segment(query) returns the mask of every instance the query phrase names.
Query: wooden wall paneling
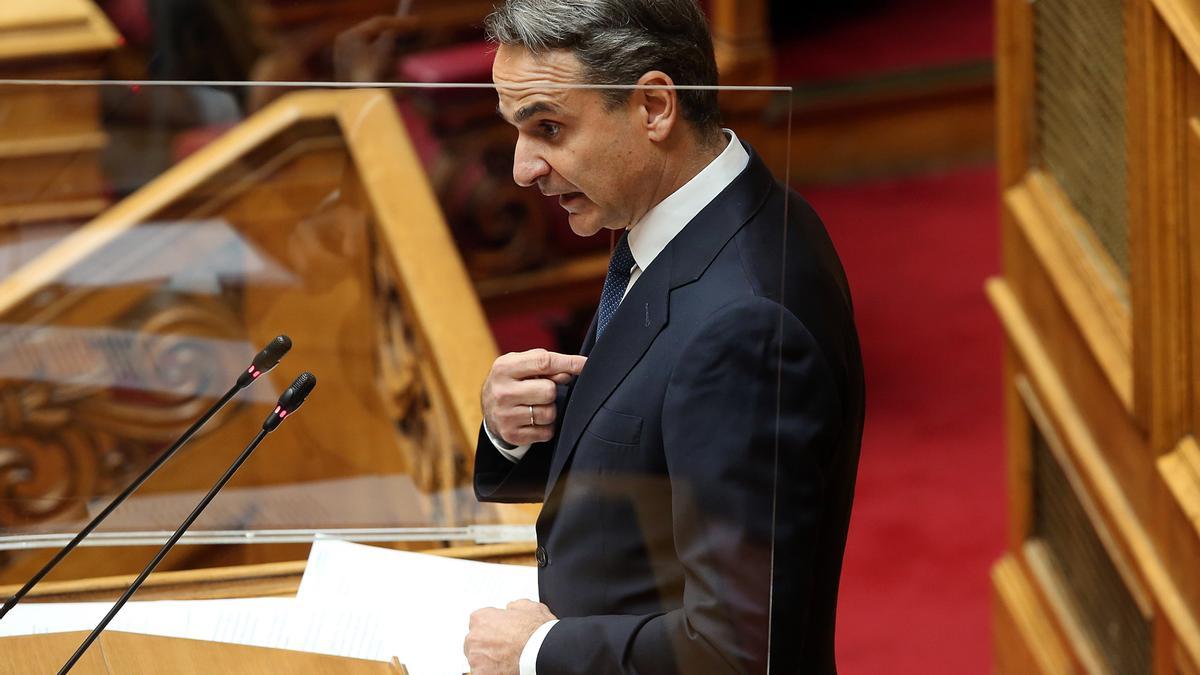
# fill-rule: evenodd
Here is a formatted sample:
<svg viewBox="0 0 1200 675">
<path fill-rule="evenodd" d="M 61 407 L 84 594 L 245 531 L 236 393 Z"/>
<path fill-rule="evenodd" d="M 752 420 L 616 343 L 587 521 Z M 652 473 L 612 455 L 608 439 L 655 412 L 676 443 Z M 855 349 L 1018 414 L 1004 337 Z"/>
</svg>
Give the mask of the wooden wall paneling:
<svg viewBox="0 0 1200 675">
<path fill-rule="evenodd" d="M 1150 516 L 1138 513 L 1119 471 L 1109 467 L 1098 439 L 1104 439 L 1104 445 L 1130 445 L 1145 457 L 1148 451 L 1126 417 L 1116 413 L 1108 427 L 1096 428 L 1083 418 L 1067 385 L 1071 378 L 1062 377 L 1054 365 L 1064 360 L 1046 351 L 1062 339 L 1059 335 L 1048 336 L 1036 330 L 1034 318 L 1025 312 L 1026 305 L 1005 281 L 989 283 L 988 295 L 1003 324 L 1009 341 L 1025 366 L 1025 373 L 1063 445 L 1102 518 L 1125 557 L 1131 562 L 1132 570 L 1189 652 L 1200 645 L 1190 637 L 1196 634 L 1196 620 L 1184 602 L 1178 587 L 1161 558 L 1143 522 L 1150 522 Z M 1077 372 L 1068 364 L 1068 372 Z"/>
<path fill-rule="evenodd" d="M 993 567 L 991 574 L 993 593 L 993 625 L 995 670 L 1002 675 L 1057 675 L 1080 672 L 1069 650 L 1061 640 L 1053 621 L 1047 614 L 1016 558 L 1009 553 Z"/>
<path fill-rule="evenodd" d="M 1021 569 L 1027 577 L 1039 604 L 1052 619 L 1049 623 L 1054 631 L 1052 636 L 1043 635 L 1038 637 L 1038 641 L 1057 641 L 1066 645 L 1073 662 L 1072 671 L 1114 675 L 1106 665 L 1096 646 L 1077 617 L 1077 610 L 1068 594 L 1066 587 L 1052 559 L 1052 555 L 1041 541 L 1031 540 L 1025 543 L 1020 557 Z"/>
<path fill-rule="evenodd" d="M 1168 621 L 1158 620 L 1153 624 L 1152 645 L 1152 657 L 1151 672 L 1157 675 L 1182 675 L 1176 663 L 1175 657 L 1176 653 L 1176 643 Z"/>
<path fill-rule="evenodd" d="M 1034 121 L 1035 84 L 1033 7 L 1030 3 L 1010 0 L 996 0 L 994 4 L 996 20 L 995 104 L 996 148 L 1000 192 L 1021 182 L 1032 163 L 1032 148 L 1035 136 Z M 1020 396 L 1012 383 L 1018 371 L 1019 356 L 1010 344 L 1005 353 L 1005 385 L 1009 520 L 1009 551 L 1015 555 L 1029 534 L 1031 523 L 1031 456 L 1029 451 L 1028 422 Z M 1012 257 L 1010 240 L 1017 236 L 1012 214 L 1001 205 L 1001 247 L 1006 276 L 1012 276 L 1007 266 Z M 1010 298 L 1012 293 L 1001 278 L 988 280 L 987 288 L 995 303 L 997 297 Z"/>
<path fill-rule="evenodd" d="M 1053 177 L 1040 169 L 1031 169 L 1022 183 L 1004 192 L 1004 200 L 1014 217 L 1012 221 L 1032 247 L 1041 267 L 1049 277 L 1069 316 L 1086 341 L 1087 347 L 1101 367 L 1111 389 L 1120 399 L 1126 410 L 1133 411 L 1132 326 L 1130 309 L 1122 298 L 1128 296 L 1123 281 L 1082 217 L 1073 207 Z M 1022 283 L 1022 277 L 1015 277 L 1015 283 Z"/>
<path fill-rule="evenodd" d="M 1200 178 L 1200 74 L 1193 70 L 1189 75 L 1188 86 L 1189 112 L 1192 116 L 1188 123 L 1186 144 L 1187 152 L 1185 185 L 1190 187 L 1186 192 L 1187 200 L 1186 229 L 1189 269 L 1192 273 L 1189 278 L 1186 289 L 1189 295 L 1188 314 L 1191 339 L 1190 368 L 1185 376 L 1192 388 L 1192 395 L 1189 430 L 1193 433 L 1200 433 L 1200 392 L 1196 383 L 1200 370 L 1200 287 L 1200 275 L 1194 272 L 1200 269 L 1200 190 L 1195 189 Z"/>
<path fill-rule="evenodd" d="M 1005 345 L 1005 403 L 1006 453 L 1008 508 L 1008 550 L 1013 554 L 1018 553 L 1027 539 L 1031 536 L 1032 520 L 1032 456 L 1030 446 L 1030 424 L 1024 401 L 1018 388 L 1015 384 L 1021 370 L 1020 357 L 1011 345 Z M 988 282 L 989 294 L 994 294 L 999 302 L 1004 302 L 1010 295 L 1002 280 L 994 279 Z"/>
<path fill-rule="evenodd" d="M 1080 504 L 1090 526 L 1138 608 L 1143 619 L 1148 623 L 1154 619 L 1153 601 L 1119 542 L 1110 529 L 1102 511 L 1088 491 L 1087 483 L 1076 468 L 1050 417 L 1026 375 L 1018 373 L 1012 381 L 1023 408 L 1018 413 L 1027 419 L 1022 425 L 1028 434 L 1035 427 L 1069 482 L 1075 500 Z M 1092 673 L 1103 673 L 1109 670 L 1094 643 L 1078 618 L 1080 613 L 1056 564 L 1047 544 L 1036 538 L 1037 534 L 1030 532 L 1026 541 L 1021 544 L 1017 558 L 1028 576 L 1047 610 L 1056 618 L 1055 625 L 1062 641 L 1070 646 L 1081 670 Z M 1013 452 L 1026 455 L 1031 454 L 1030 440 L 1033 436 L 1027 435 L 1020 445 L 1010 446 Z M 1025 496 L 1018 493 L 1016 499 Z"/>
<path fill-rule="evenodd" d="M 1173 659 L 1173 669 L 1169 668 L 1164 671 L 1175 675 L 1200 675 L 1200 662 L 1196 661 L 1193 656 L 1189 655 L 1180 643 L 1173 641 L 1171 652 Z"/>
<path fill-rule="evenodd" d="M 1182 0 L 1124 0 L 1126 83 L 1125 104 L 1130 273 L 1126 282 L 1051 175 L 1030 164 L 1035 132 L 1030 117 L 1035 105 L 1031 2 L 997 2 L 998 150 L 1003 201 L 1004 280 L 990 281 L 988 292 L 1009 336 L 1006 368 L 1016 390 L 1042 403 L 1044 422 L 1062 442 L 1050 442 L 1118 571 L 1145 616 L 1152 616 L 1153 668 L 1155 673 L 1192 673 L 1200 661 L 1198 623 L 1200 535 L 1194 514 L 1200 512 L 1200 456 L 1191 437 L 1200 421 L 1200 403 L 1193 383 L 1200 372 L 1200 300 L 1193 271 L 1200 268 L 1200 204 L 1194 190 L 1200 147 L 1200 67 L 1200 5 Z M 1009 400 L 1010 499 L 1027 501 L 1030 489 L 1020 481 L 1028 453 L 1027 423 L 1012 391 Z M 1036 543 L 1026 543 L 1014 559 L 1033 589 L 1055 585 L 1039 561 Z M 1013 504 L 1010 539 L 1019 538 L 1030 508 Z M 1057 605 L 1053 594 L 1042 597 L 1043 607 Z"/>
<path fill-rule="evenodd" d="M 1187 305 L 1185 320 L 1190 341 L 1187 365 L 1180 368 L 1180 378 L 1190 386 L 1188 435 L 1156 461 L 1163 487 L 1160 499 L 1160 517 L 1157 521 L 1158 542 L 1165 561 L 1180 585 L 1181 594 L 1194 620 L 1200 616 L 1200 577 L 1195 570 L 1200 557 L 1200 457 L 1194 434 L 1200 426 L 1200 402 L 1197 398 L 1195 379 L 1200 361 L 1200 291 L 1196 286 L 1200 279 L 1195 274 L 1200 257 L 1200 196 L 1194 188 L 1200 172 L 1200 76 L 1195 60 L 1185 65 L 1184 121 L 1180 124 L 1186 137 L 1182 143 L 1185 156 L 1179 178 L 1184 193 L 1184 218 L 1179 233 L 1180 245 L 1188 262 L 1187 275 L 1181 282 Z M 1170 652 L 1183 672 L 1194 671 L 1200 663 L 1200 653 L 1193 651 L 1200 643 L 1200 635 L 1178 635 L 1180 627 L 1174 627 Z M 1195 24 L 1176 15 L 1173 20 L 1164 20 L 1174 36 L 1188 34 L 1187 27 Z M 1189 39 L 1179 40 L 1183 52 L 1191 57 L 1200 54 L 1186 50 Z M 1163 3 L 1156 3 L 1165 19 Z"/>
<path fill-rule="evenodd" d="M 1138 4 L 1153 8 L 1161 20 L 1165 23 L 1174 39 L 1184 51 L 1192 65 L 1192 69 L 1200 69 L 1200 7 L 1189 0 L 1141 0 Z"/>
<path fill-rule="evenodd" d="M 1030 382 L 1024 375 L 1018 375 L 1014 384 L 1028 415 L 1068 479 L 1076 499 L 1082 507 L 1091 526 L 1143 616 L 1148 620 L 1153 619 L 1154 610 L 1152 598 L 1130 560 L 1118 537 L 1113 532 L 1102 510 L 1089 491 L 1088 482 L 1076 467 L 1071 453 L 1059 436 L 1054 424 Z M 1028 552 L 1030 541 L 1024 542 L 1024 549 Z"/>
<path fill-rule="evenodd" d="M 1200 636 L 1196 633 L 1200 607 L 1200 579 L 1195 573 L 1200 556 L 1200 533 L 1190 515 L 1198 506 L 1193 503 L 1197 481 L 1194 433 L 1199 419 L 1195 385 L 1200 343 L 1197 339 L 1198 303 L 1195 266 L 1200 259 L 1198 228 L 1200 213 L 1194 187 L 1200 172 L 1200 128 L 1195 119 L 1200 113 L 1200 55 L 1195 4 L 1157 1 L 1145 4 L 1143 24 L 1144 33 L 1146 100 L 1149 112 L 1144 133 L 1148 140 L 1142 153 L 1131 150 L 1131 161 L 1142 162 L 1150 187 L 1143 196 L 1147 250 L 1142 260 L 1148 269 L 1146 304 L 1152 314 L 1153 381 L 1147 385 L 1153 406 L 1151 430 L 1153 452 L 1165 453 L 1156 463 L 1162 479 L 1158 496 L 1158 516 L 1153 523 L 1156 539 L 1166 565 L 1179 587 L 1180 599 L 1192 621 L 1172 624 L 1163 637 L 1163 673 L 1173 667 L 1174 653 L 1192 664 L 1200 663 Z"/>
<path fill-rule="evenodd" d="M 1035 137 L 1034 118 L 1035 82 L 1033 4 L 1022 0 L 996 0 L 996 117 L 997 159 L 1001 191 L 1013 186 L 1021 181 L 1032 164 L 1032 149 Z"/>
<path fill-rule="evenodd" d="M 1188 65 L 1171 32 L 1151 6 L 1143 2 L 1138 5 L 1141 16 L 1134 26 L 1139 32 L 1129 41 L 1141 54 L 1129 72 L 1129 104 L 1132 110 L 1129 156 L 1130 173 L 1139 178 L 1131 186 L 1131 217 L 1130 242 L 1131 264 L 1130 295 L 1134 309 L 1134 409 L 1136 417 L 1146 425 L 1152 452 L 1162 453 L 1170 449 L 1190 428 L 1190 330 L 1188 324 L 1188 257 L 1184 227 L 1187 195 L 1183 182 L 1187 148 L 1186 105 L 1186 76 Z"/>
<path fill-rule="evenodd" d="M 1195 561 L 1200 559 L 1200 447 L 1193 436 L 1188 436 L 1171 452 L 1160 457 L 1156 464 L 1166 488 L 1163 495 L 1162 536 L 1159 543 L 1164 561 L 1178 583 L 1182 602 L 1186 604 L 1193 621 L 1191 626 L 1177 626 L 1173 632 L 1181 646 L 1179 651 L 1190 658 L 1192 663 L 1200 664 L 1200 653 L 1192 650 L 1200 644 L 1200 635 L 1178 635 L 1182 631 L 1194 630 L 1200 613 L 1200 575 L 1196 574 Z"/>
<path fill-rule="evenodd" d="M 1131 343 L 1129 312 L 1117 297 L 1117 291 L 1104 285 L 1116 277 L 1097 271 L 1097 250 L 1086 244 L 1086 226 L 1050 177 L 1038 169 L 1032 169 L 1022 183 L 1003 193 L 1004 209 L 1008 215 L 1009 242 L 1004 250 L 1005 273 L 1019 291 L 1032 283 L 1030 275 L 1044 276 L 1062 309 L 1061 316 L 1072 323 L 1084 342 L 1081 346 L 1093 357 L 1104 377 L 1104 387 L 1116 395 L 1125 411 L 1133 408 L 1133 376 L 1130 354 Z M 1062 321 L 1056 317 L 1046 317 L 1050 321 Z"/>
<path fill-rule="evenodd" d="M 1108 426 L 1097 430 L 1076 406 L 1069 379 L 1062 377 L 1054 364 L 1060 363 L 1047 348 L 1057 343 L 1066 342 L 1067 333 L 1042 331 L 1033 312 L 1045 312 L 1036 305 L 1023 300 L 1006 281 L 997 280 L 989 283 L 987 291 L 993 307 L 1000 318 L 1010 345 L 1019 360 L 1019 373 L 1025 377 L 1058 435 L 1071 453 L 1071 461 L 1085 481 L 1089 493 L 1093 495 L 1107 527 L 1121 534 L 1118 538 L 1130 559 L 1137 561 L 1136 570 L 1143 574 L 1143 561 L 1154 560 L 1149 536 L 1142 528 L 1114 470 L 1110 467 L 1095 439 L 1099 437 L 1137 444 L 1138 434 L 1130 429 L 1124 416 L 1109 414 L 1112 419 Z M 1029 438 L 1024 436 L 1017 447 L 1008 449 L 1024 454 L 1028 452 Z M 1072 349 L 1068 341 L 1065 350 Z M 1017 387 L 1014 381 L 1008 386 Z"/>
</svg>

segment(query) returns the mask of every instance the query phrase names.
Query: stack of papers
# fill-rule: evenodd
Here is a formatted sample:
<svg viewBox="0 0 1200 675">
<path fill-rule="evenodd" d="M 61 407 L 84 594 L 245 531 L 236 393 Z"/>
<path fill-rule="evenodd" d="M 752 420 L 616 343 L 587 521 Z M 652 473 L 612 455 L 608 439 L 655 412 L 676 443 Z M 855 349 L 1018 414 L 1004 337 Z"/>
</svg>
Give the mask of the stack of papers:
<svg viewBox="0 0 1200 675">
<path fill-rule="evenodd" d="M 108 630 L 260 646 L 385 661 L 397 656 L 413 675 L 463 673 L 469 670 L 462 648 L 471 612 L 484 606 L 503 607 L 513 599 L 538 599 L 536 568 L 451 559 L 329 540 L 315 542 L 296 598 L 129 602 L 109 625 Z M 91 630 L 109 610 L 111 603 L 31 603 L 19 605 L 0 621 L 0 636 Z"/>
</svg>

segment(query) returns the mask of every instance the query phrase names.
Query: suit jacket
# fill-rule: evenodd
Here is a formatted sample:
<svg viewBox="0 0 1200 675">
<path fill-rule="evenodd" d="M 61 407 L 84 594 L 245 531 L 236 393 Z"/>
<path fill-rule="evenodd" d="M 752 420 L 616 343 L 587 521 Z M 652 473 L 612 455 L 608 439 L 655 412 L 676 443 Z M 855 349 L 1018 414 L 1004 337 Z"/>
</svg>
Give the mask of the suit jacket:
<svg viewBox="0 0 1200 675">
<path fill-rule="evenodd" d="M 544 502 L 537 526 L 540 595 L 561 621 L 548 633 L 537 658 L 538 673 L 765 673 L 824 673 L 835 673 L 834 632 L 838 585 L 852 499 L 864 417 L 863 371 L 849 292 L 842 267 L 820 219 L 803 199 L 776 182 L 749 146 L 751 160 L 744 172 L 690 222 L 639 277 L 598 342 L 593 329 L 582 350 L 590 360 L 571 386 L 560 386 L 556 439 L 533 447 L 515 464 L 500 455 L 481 431 L 476 457 L 475 490 L 480 501 Z"/>
</svg>

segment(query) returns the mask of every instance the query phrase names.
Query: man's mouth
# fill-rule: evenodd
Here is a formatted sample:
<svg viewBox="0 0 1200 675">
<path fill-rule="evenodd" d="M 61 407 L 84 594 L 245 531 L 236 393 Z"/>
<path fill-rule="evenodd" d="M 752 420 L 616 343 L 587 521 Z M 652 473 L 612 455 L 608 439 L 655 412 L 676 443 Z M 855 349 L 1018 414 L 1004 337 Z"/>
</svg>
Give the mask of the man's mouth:
<svg viewBox="0 0 1200 675">
<path fill-rule="evenodd" d="M 566 193 L 559 195 L 559 202 L 561 207 L 566 208 L 578 204 L 583 198 L 583 193 L 579 192 L 572 192 L 570 193 Z"/>
</svg>

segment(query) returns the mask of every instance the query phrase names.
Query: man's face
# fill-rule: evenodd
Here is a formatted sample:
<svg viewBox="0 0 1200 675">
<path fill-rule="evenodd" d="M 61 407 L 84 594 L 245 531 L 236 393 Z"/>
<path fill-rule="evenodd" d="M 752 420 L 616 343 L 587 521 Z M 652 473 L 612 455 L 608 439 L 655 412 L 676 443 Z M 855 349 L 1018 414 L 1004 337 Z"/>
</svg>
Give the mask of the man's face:
<svg viewBox="0 0 1200 675">
<path fill-rule="evenodd" d="M 523 47 L 500 45 L 494 64 L 493 78 L 498 90 L 500 114 L 519 131 L 513 166 L 514 181 L 524 187 L 536 186 L 543 194 L 558 196 L 560 205 L 568 212 L 571 229 L 580 236 L 589 236 L 603 229 L 622 229 L 633 225 L 649 209 L 652 190 L 648 176 L 655 157 L 650 143 L 639 130 L 637 105 L 633 103 L 608 110 L 600 89 L 560 89 L 552 85 L 582 83 L 581 67 L 577 58 L 566 49 L 535 56 Z"/>
</svg>

